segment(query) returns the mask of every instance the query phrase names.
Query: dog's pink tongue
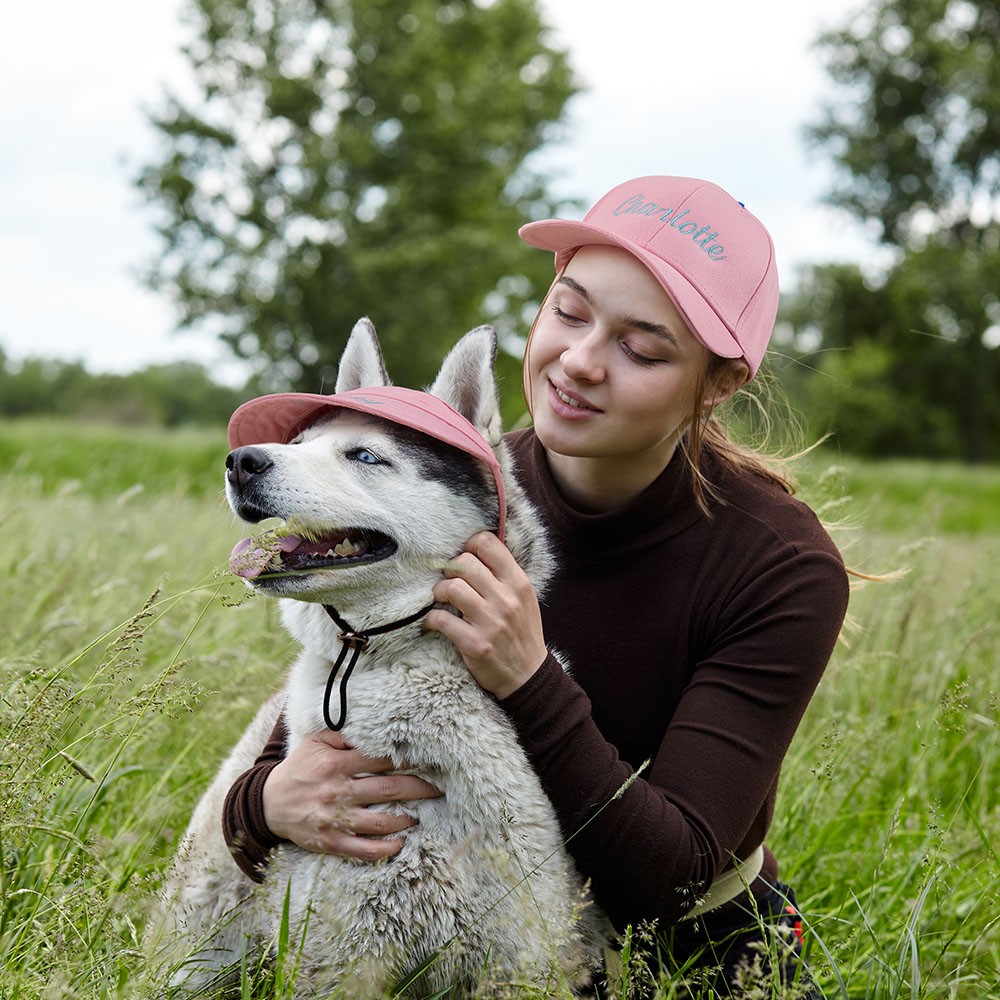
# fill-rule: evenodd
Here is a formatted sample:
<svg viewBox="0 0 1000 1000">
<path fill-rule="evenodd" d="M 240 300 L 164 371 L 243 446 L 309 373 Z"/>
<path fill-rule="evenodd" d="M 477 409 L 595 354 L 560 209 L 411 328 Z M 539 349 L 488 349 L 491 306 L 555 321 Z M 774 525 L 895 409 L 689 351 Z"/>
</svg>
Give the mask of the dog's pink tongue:
<svg viewBox="0 0 1000 1000">
<path fill-rule="evenodd" d="M 278 553 L 292 551 L 301 544 L 302 539 L 293 535 L 273 539 L 265 542 L 258 538 L 246 538 L 236 543 L 230 555 L 229 564 L 231 571 L 236 575 L 246 579 L 254 579 L 264 572 Z"/>
</svg>

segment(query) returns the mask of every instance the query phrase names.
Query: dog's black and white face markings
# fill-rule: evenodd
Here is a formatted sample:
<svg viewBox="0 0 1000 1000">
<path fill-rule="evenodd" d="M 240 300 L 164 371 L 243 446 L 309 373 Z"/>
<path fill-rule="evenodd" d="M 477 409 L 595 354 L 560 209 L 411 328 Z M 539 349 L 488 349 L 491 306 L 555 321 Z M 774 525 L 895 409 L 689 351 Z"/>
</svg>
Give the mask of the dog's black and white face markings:
<svg viewBox="0 0 1000 1000">
<path fill-rule="evenodd" d="M 277 535 L 263 546 L 247 539 L 234 550 L 234 570 L 259 587 L 290 596 L 304 587 L 314 589 L 304 578 L 325 571 L 358 568 L 402 554 L 417 560 L 444 559 L 456 554 L 474 531 L 497 526 L 498 498 L 489 470 L 476 458 L 424 434 L 379 418 L 346 410 L 333 410 L 298 435 L 290 444 L 251 445 L 235 449 L 227 458 L 226 489 L 231 508 L 242 520 L 254 523 L 277 517 L 286 522 L 288 535 Z"/>
</svg>

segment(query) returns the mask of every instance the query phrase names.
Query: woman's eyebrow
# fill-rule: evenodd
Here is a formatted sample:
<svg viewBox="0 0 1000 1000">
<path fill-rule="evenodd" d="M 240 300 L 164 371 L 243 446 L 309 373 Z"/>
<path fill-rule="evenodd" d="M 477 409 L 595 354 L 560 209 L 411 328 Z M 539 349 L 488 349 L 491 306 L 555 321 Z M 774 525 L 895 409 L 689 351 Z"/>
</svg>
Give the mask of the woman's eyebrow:
<svg viewBox="0 0 1000 1000">
<path fill-rule="evenodd" d="M 591 297 L 586 289 L 571 277 L 564 275 L 558 279 L 557 284 L 561 284 L 565 285 L 577 293 L 589 304 L 593 304 Z"/>
<path fill-rule="evenodd" d="M 622 325 L 658 336 L 668 341 L 675 347 L 679 347 L 678 340 L 666 325 L 643 320 L 632 316 L 623 316 L 620 321 Z M 593 305 L 593 301 L 587 289 L 571 277 L 564 275 L 559 278 L 557 284 L 563 284 L 581 296 L 588 304 Z"/>
<path fill-rule="evenodd" d="M 621 319 L 623 325 L 654 335 L 666 340 L 676 347 L 679 347 L 677 339 L 667 326 L 660 324 L 642 320 L 631 316 L 626 316 Z"/>
</svg>

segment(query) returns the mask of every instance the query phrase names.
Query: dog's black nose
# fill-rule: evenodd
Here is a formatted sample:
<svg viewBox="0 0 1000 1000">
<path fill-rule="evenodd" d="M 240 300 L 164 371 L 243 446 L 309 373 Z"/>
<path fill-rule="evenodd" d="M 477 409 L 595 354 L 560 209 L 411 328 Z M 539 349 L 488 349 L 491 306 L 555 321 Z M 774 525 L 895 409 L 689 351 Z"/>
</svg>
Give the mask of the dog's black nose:
<svg viewBox="0 0 1000 1000">
<path fill-rule="evenodd" d="M 244 486 L 257 476 L 267 471 L 273 464 L 267 452 L 263 449 L 252 446 L 244 446 L 231 451 L 226 459 L 227 479 L 234 486 Z"/>
</svg>

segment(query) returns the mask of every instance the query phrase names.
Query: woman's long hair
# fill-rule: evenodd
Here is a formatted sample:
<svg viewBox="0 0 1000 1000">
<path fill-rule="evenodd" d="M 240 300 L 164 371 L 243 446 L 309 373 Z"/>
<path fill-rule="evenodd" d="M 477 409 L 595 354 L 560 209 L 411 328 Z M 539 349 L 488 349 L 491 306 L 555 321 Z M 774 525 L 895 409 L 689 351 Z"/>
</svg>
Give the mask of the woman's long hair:
<svg viewBox="0 0 1000 1000">
<path fill-rule="evenodd" d="M 736 392 L 742 393 L 747 390 L 739 387 L 745 373 L 745 364 L 739 359 L 728 359 L 709 353 L 708 359 L 694 384 L 693 407 L 686 433 L 682 435 L 679 445 L 691 472 L 693 490 L 699 507 L 710 515 L 709 498 L 717 502 L 721 500 L 702 468 L 702 456 L 709 451 L 726 467 L 737 474 L 753 474 L 777 486 L 789 494 L 795 494 L 795 485 L 784 469 L 796 456 L 782 457 L 764 452 L 763 447 L 756 448 L 738 443 L 731 437 L 724 423 L 717 418 L 713 407 L 706 407 L 703 401 L 719 389 L 733 388 L 733 381 L 737 383 Z M 765 425 L 765 441 L 770 433 L 770 418 L 762 402 L 754 400 Z"/>
</svg>

